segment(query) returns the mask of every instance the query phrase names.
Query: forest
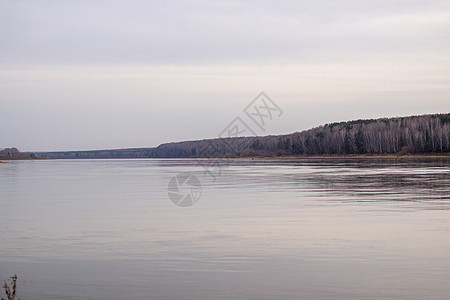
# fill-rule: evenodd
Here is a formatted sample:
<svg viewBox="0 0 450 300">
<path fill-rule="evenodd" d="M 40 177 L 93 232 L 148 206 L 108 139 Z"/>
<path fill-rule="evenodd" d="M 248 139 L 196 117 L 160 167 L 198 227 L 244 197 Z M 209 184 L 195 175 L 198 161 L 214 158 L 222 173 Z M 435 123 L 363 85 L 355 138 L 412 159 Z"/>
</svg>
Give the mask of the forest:
<svg viewBox="0 0 450 300">
<path fill-rule="evenodd" d="M 145 148 L 85 151 L 48 152 L 37 153 L 40 157 L 59 158 L 174 158 L 243 157 L 274 156 L 340 155 L 365 154 L 404 154 L 450 153 L 450 114 L 434 114 L 430 115 L 373 119 L 365 119 L 327 124 L 304 131 L 283 135 L 220 138 L 169 143 L 162 144 L 154 148 Z"/>
<path fill-rule="evenodd" d="M 359 154 L 434 153 L 450 152 L 450 114 L 437 114 L 431 115 L 376 119 L 368 119 L 328 124 L 308 130 L 287 135 L 260 138 L 253 141 L 250 146 L 248 152 L 254 154 L 272 153 L 296 155 L 343 154 Z"/>
</svg>

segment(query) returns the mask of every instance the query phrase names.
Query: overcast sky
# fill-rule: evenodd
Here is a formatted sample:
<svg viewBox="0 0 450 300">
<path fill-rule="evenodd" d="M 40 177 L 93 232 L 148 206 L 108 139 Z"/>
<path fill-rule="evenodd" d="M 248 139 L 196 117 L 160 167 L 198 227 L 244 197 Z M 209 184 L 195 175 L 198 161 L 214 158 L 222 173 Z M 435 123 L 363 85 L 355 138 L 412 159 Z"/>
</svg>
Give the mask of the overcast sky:
<svg viewBox="0 0 450 300">
<path fill-rule="evenodd" d="M 446 0 L 394 0 L 364 1 L 358 0 L 260 1 L 0 1 L 0 148 L 14 146 L 26 151 L 99 149 L 155 146 L 164 142 L 216 137 L 263 90 L 284 112 L 281 117 L 268 124 L 266 134 L 291 133 L 330 122 L 354 119 L 450 112 L 450 2 Z"/>
</svg>

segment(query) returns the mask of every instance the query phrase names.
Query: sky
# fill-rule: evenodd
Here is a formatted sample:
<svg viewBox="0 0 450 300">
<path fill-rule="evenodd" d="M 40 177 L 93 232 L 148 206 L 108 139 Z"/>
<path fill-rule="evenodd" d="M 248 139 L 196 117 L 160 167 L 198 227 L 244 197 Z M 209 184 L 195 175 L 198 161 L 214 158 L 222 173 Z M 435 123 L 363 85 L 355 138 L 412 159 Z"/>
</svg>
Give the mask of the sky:
<svg viewBox="0 0 450 300">
<path fill-rule="evenodd" d="M 332 122 L 359 119 L 450 112 L 450 2 L 446 0 L 371 0 L 257 1 L 55 1 L 0 1 L 0 148 L 16 146 L 23 151 L 89 150 L 156 146 L 166 142 L 217 137 L 232 120 L 243 115 L 244 108 L 263 90 L 283 111 L 281 116 L 272 120 L 263 131 L 254 130 L 257 135 L 292 133 Z"/>
</svg>

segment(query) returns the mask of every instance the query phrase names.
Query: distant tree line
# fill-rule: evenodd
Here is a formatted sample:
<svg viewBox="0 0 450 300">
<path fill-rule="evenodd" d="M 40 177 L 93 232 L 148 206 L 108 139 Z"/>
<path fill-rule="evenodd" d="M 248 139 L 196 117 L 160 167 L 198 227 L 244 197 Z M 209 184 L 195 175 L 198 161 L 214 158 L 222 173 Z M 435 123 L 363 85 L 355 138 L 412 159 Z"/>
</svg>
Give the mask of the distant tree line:
<svg viewBox="0 0 450 300">
<path fill-rule="evenodd" d="M 450 114 L 436 114 L 417 116 L 376 119 L 368 119 L 334 123 L 329 124 L 308 130 L 285 135 L 258 137 L 241 137 L 221 139 L 220 138 L 203 140 L 167 143 L 154 148 L 119 149 L 115 150 L 81 151 L 55 152 L 38 153 L 39 156 L 54 158 L 147 158 L 224 157 L 272 156 L 291 155 L 375 154 L 439 153 L 450 152 Z"/>
<path fill-rule="evenodd" d="M 20 152 L 18 149 L 13 147 L 14 148 L 8 148 L 0 149 L 0 159 L 5 160 L 24 159 L 32 159 L 36 158 L 35 154 L 30 152 Z"/>
</svg>

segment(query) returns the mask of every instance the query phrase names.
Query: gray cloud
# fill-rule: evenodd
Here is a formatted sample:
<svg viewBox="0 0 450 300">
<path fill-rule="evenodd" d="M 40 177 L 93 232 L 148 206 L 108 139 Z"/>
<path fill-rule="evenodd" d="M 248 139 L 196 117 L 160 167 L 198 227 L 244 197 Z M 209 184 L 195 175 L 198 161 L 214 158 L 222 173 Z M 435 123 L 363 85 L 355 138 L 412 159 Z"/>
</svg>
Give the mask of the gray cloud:
<svg viewBox="0 0 450 300">
<path fill-rule="evenodd" d="M 438 47 L 448 51 L 448 25 L 449 9 L 446 1 L 384 1 L 218 1 L 41 1 L 31 2 L 25 1 L 1 2 L 0 23 L 2 42 L 0 57 L 2 63 L 147 63 L 155 64 L 176 63 L 234 63 L 238 62 L 319 61 L 337 60 L 351 56 L 365 57 L 382 53 L 434 50 Z"/>
</svg>

